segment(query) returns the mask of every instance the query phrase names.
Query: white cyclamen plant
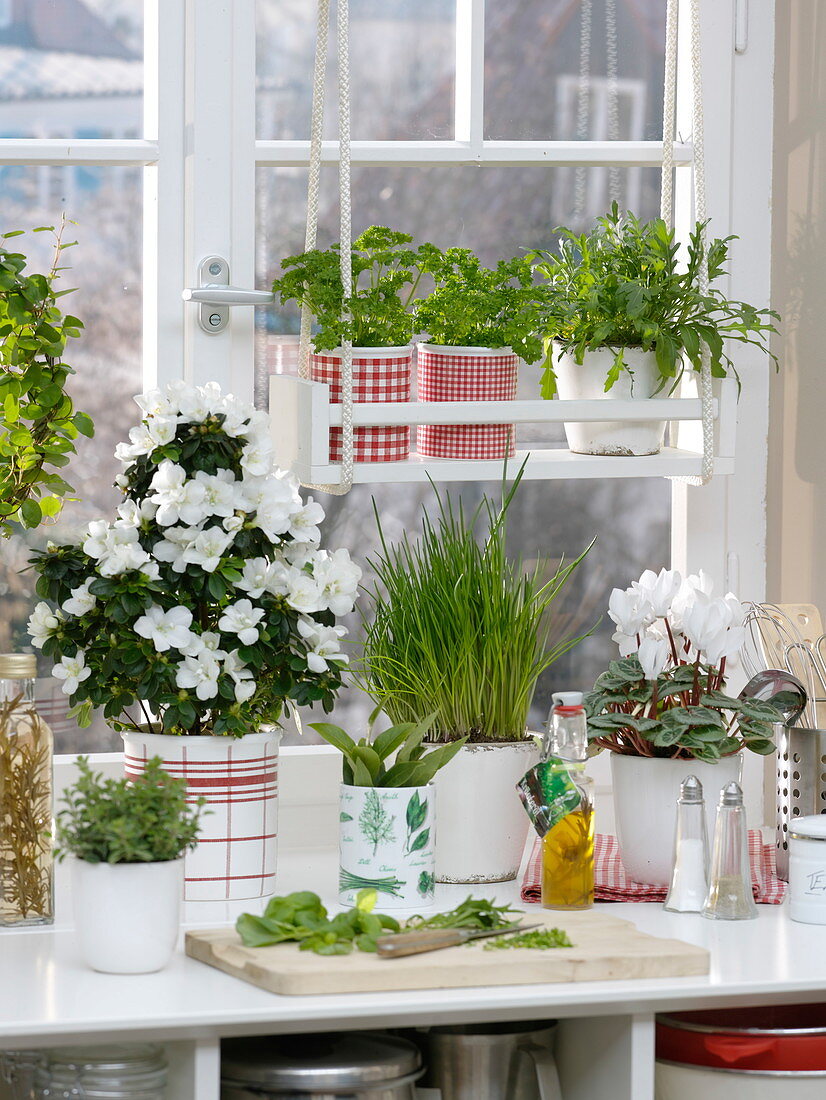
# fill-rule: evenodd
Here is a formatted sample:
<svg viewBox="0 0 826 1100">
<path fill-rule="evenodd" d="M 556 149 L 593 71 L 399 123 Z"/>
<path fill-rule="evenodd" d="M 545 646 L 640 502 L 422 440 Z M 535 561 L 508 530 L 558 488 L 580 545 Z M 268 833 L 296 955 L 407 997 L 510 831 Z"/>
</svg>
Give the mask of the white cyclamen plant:
<svg viewBox="0 0 826 1100">
<path fill-rule="evenodd" d="M 92 707 L 100 707 L 116 729 L 140 729 L 148 724 L 171 734 L 241 735 L 262 724 L 276 722 L 288 706 L 318 703 L 329 712 L 349 658 L 342 650 L 343 629 L 335 619 L 353 609 L 361 572 L 346 550 L 319 549 L 322 507 L 311 498 L 303 502 L 295 478 L 273 467 L 267 415 L 221 391 L 214 382 L 198 388 L 176 382 L 135 398 L 145 416 L 115 453 L 125 468 L 116 481 L 125 496 L 114 522 L 93 520 L 82 543 L 50 547 L 31 558 L 38 572 L 39 602 L 28 624 L 32 643 L 56 661 L 53 672 L 78 710 L 79 723 L 88 725 Z"/>
<path fill-rule="evenodd" d="M 609 601 L 609 615 L 617 628 L 613 636 L 621 654 L 598 679 L 585 701 L 591 747 L 634 756 L 693 758 L 712 761 L 747 748 L 763 755 L 773 751 L 772 724 L 779 720 L 780 697 L 772 703 L 730 697 L 725 691 L 725 662 L 741 648 L 744 640 L 745 609 L 733 594 L 714 598 L 711 580 L 703 573 L 683 579 L 677 571 L 661 570 L 659 575 L 648 569 L 627 590 L 613 589 Z"/>
</svg>

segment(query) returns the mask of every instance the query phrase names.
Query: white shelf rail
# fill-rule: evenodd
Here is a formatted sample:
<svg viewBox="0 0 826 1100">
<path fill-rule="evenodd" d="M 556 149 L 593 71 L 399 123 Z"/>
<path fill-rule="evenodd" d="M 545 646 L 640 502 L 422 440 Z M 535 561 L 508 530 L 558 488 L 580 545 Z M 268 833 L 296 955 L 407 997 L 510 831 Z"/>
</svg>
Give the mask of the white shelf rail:
<svg viewBox="0 0 826 1100">
<path fill-rule="evenodd" d="M 666 420 L 671 424 L 670 445 L 657 455 L 637 457 L 579 455 L 561 447 L 540 446 L 518 451 L 507 465 L 512 476 L 527 458 L 526 479 L 665 477 L 698 475 L 702 465 L 702 444 L 700 436 L 701 402 L 695 397 L 611 401 L 597 400 L 569 401 L 522 400 L 507 402 L 439 402 L 356 403 L 352 414 L 355 427 L 375 425 L 399 426 L 425 424 L 539 423 Z M 272 432 L 277 464 L 292 471 L 303 484 L 337 482 L 341 466 L 330 462 L 329 428 L 342 426 L 341 406 L 331 402 L 329 385 L 286 375 L 273 375 L 269 383 Z M 412 453 L 408 460 L 355 464 L 354 483 L 496 480 L 502 477 L 503 461 L 428 458 Z M 732 474 L 734 469 L 737 388 L 733 380 L 719 382 L 714 404 L 715 426 L 715 474 Z"/>
</svg>

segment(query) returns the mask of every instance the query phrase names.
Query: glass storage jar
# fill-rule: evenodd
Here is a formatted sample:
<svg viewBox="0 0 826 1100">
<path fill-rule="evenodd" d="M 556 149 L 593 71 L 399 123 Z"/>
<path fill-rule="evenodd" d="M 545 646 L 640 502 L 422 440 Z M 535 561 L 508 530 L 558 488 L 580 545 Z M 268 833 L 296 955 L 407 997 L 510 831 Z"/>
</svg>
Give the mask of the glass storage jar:
<svg viewBox="0 0 826 1100">
<path fill-rule="evenodd" d="M 58 1049 L 44 1051 L 42 1061 L 35 1071 L 33 1100 L 166 1100 L 167 1064 L 161 1047 L 153 1045 L 120 1046 Z"/>
<path fill-rule="evenodd" d="M 53 740 L 50 728 L 36 713 L 34 699 L 36 660 L 34 654 L 0 654 L 0 926 L 52 924 L 53 920 Z"/>
</svg>

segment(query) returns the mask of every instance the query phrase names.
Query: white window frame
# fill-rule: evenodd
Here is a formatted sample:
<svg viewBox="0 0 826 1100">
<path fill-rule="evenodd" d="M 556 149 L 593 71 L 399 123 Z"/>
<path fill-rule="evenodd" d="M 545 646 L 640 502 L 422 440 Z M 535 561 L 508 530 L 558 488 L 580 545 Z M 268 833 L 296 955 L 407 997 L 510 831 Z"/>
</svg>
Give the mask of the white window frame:
<svg viewBox="0 0 826 1100">
<path fill-rule="evenodd" d="M 199 382 L 211 379 L 250 399 L 253 385 L 254 328 L 252 310 L 234 310 L 229 328 L 219 335 L 206 334 L 197 326 L 196 309 L 183 305 L 181 289 L 193 285 L 199 260 L 212 252 L 227 256 L 235 285 L 254 285 L 255 167 L 304 166 L 309 160 L 309 142 L 255 140 L 255 0 L 145 0 L 145 131 L 142 140 L 0 140 L 0 164 L 144 166 L 144 371 L 148 385 L 182 376 Z M 708 207 L 716 237 L 736 233 L 727 283 L 730 295 L 759 304 L 769 301 L 774 0 L 764 0 L 747 10 L 748 0 L 702 0 Z M 736 357 L 744 382 L 739 412 L 736 473 L 701 489 L 674 486 L 672 516 L 673 565 L 686 570 L 707 569 L 718 583 L 760 600 L 765 593 L 765 514 L 769 366 L 757 351 L 737 346 Z M 451 141 L 353 142 L 354 165 L 603 166 L 651 167 L 660 164 L 661 142 L 493 141 L 484 140 L 484 0 L 457 0 L 455 139 Z M 678 225 L 684 230 L 690 222 L 691 140 L 676 145 Z M 690 139 L 689 106 L 684 88 L 679 107 L 680 135 Z M 324 163 L 336 164 L 337 144 L 326 142 Z"/>
</svg>

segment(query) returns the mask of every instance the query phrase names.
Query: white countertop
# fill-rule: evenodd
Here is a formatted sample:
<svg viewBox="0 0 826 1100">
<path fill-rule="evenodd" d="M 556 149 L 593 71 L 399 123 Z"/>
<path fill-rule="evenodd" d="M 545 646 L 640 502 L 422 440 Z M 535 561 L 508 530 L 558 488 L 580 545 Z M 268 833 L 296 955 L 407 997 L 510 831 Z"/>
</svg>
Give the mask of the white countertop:
<svg viewBox="0 0 826 1100">
<path fill-rule="evenodd" d="M 187 1039 L 256 1033 L 534 1018 L 620 1015 L 723 1005 L 822 1000 L 826 992 L 826 936 L 824 928 L 790 922 L 786 906 L 759 906 L 759 919 L 749 922 L 713 922 L 694 915 L 668 914 L 658 904 L 630 903 L 597 906 L 653 935 L 679 938 L 711 949 L 711 971 L 708 977 L 476 988 L 422 992 L 285 997 L 267 993 L 184 956 L 180 947 L 168 969 L 153 975 L 117 976 L 94 973 L 81 963 L 66 912 L 54 928 L 29 931 L 0 931 L 0 1047 L 28 1046 L 117 1037 Z M 310 887 L 331 899 L 336 870 L 335 855 L 322 851 L 284 857 L 279 868 L 278 893 Z M 235 916 L 223 906 L 188 905 L 186 917 L 188 925 L 221 925 Z M 439 887 L 436 908 L 449 908 L 468 895 L 470 886 Z M 518 881 L 494 887 L 474 887 L 474 894 L 518 901 Z M 236 903 L 235 911 L 261 912 L 263 902 Z"/>
</svg>

